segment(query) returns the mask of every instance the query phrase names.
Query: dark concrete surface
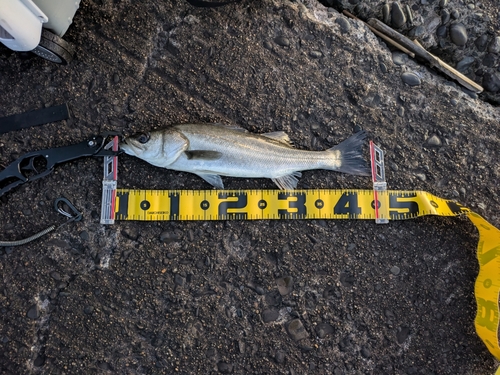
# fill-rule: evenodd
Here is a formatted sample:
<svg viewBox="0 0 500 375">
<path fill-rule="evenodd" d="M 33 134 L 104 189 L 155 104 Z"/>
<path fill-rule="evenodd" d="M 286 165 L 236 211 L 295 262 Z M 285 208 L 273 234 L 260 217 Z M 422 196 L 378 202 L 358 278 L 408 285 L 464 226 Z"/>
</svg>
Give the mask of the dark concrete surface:
<svg viewBox="0 0 500 375">
<path fill-rule="evenodd" d="M 466 219 L 429 217 L 381 226 L 370 221 L 120 222 L 108 227 L 99 224 L 103 160 L 88 158 L 62 165 L 45 178 L 21 186 L 0 199 L 1 240 L 22 238 L 63 219 L 51 209 L 54 198 L 64 195 L 83 211 L 84 219 L 23 247 L 0 249 L 0 370 L 6 374 L 203 374 L 208 373 L 335 374 L 493 374 L 496 362 L 474 331 L 477 230 Z M 314 2 L 247 1 L 217 9 L 196 9 L 182 1 L 125 1 L 89 0 L 83 3 L 65 37 L 77 46 L 76 58 L 69 66 L 57 66 L 35 57 L 27 59 L 2 47 L 0 51 L 1 117 L 67 101 L 73 114 L 70 120 L 0 135 L 0 161 L 4 166 L 25 152 L 79 142 L 92 135 L 111 130 L 127 133 L 189 122 L 236 123 L 254 132 L 285 130 L 298 148 L 319 150 L 333 146 L 361 127 L 386 151 L 387 179 L 390 189 L 417 189 L 457 200 L 486 217 L 493 225 L 500 225 L 498 192 L 499 158 L 498 109 L 466 94 L 455 84 L 415 61 L 395 66 L 389 49 L 362 26 Z M 204 181 L 193 175 L 162 170 L 128 156 L 120 156 L 119 187 L 158 189 L 210 189 Z M 371 179 L 321 171 L 304 172 L 298 188 L 371 189 Z M 226 188 L 273 188 L 272 181 L 224 178 Z M 417 73 L 422 83 L 416 87 L 405 86 L 400 76 L 406 71 Z M 441 145 L 428 145 L 435 135 Z"/>
</svg>

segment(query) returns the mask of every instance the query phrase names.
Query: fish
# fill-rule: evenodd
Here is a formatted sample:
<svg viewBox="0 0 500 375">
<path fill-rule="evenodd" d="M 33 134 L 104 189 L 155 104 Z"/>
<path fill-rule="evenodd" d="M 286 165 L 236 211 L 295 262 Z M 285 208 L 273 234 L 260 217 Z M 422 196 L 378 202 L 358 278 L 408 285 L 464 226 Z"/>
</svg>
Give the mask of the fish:
<svg viewBox="0 0 500 375">
<path fill-rule="evenodd" d="M 336 146 L 323 151 L 315 151 L 301 150 L 294 147 L 288 135 L 282 131 L 260 134 L 252 133 L 237 125 L 212 123 L 208 124 L 181 124 L 150 132 L 140 133 L 125 138 L 118 147 L 125 153 L 139 158 L 155 166 L 177 171 L 182 171 L 196 174 L 217 189 L 223 189 L 224 185 L 221 176 L 248 178 L 270 178 L 281 190 L 292 190 L 296 188 L 302 171 L 306 170 L 323 169 L 363 176 L 370 176 L 370 171 L 362 155 L 362 148 L 366 135 L 365 131 L 357 132 Z"/>
</svg>

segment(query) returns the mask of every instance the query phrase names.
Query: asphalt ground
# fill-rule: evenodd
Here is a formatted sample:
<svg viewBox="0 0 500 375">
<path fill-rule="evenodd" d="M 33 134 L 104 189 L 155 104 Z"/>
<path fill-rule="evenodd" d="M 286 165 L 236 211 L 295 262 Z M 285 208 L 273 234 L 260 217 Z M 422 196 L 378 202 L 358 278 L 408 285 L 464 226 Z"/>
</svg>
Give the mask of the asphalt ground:
<svg viewBox="0 0 500 375">
<path fill-rule="evenodd" d="M 118 222 L 110 227 L 99 224 L 102 182 L 102 158 L 85 158 L 58 166 L 52 174 L 14 189 L 1 198 L 2 240 L 18 239 L 65 220 L 51 208 L 55 198 L 64 196 L 83 212 L 83 221 L 67 224 L 55 232 L 25 246 L 3 248 L 0 253 L 0 367 L 5 374 L 160 374 L 183 373 L 360 374 L 492 374 L 498 364 L 475 332 L 474 282 L 479 269 L 476 255 L 477 229 L 466 219 L 429 217 L 381 225 L 359 220 L 312 220 L 185 222 Z M 445 198 L 457 200 L 499 227 L 498 176 L 498 109 L 467 94 L 456 84 L 411 59 L 403 66 L 393 64 L 391 51 L 358 22 L 336 22 L 341 16 L 316 4 L 247 1 L 217 9 L 197 9 L 180 0 L 170 2 L 84 1 L 65 37 L 77 47 L 74 62 L 62 67 L 0 47 L 1 117 L 68 102 L 72 119 L 0 135 L 0 161 L 4 166 L 30 151 L 73 144 L 109 130 L 127 134 L 182 123 L 220 122 L 239 125 L 253 132 L 286 131 L 298 149 L 325 150 L 362 128 L 386 151 L 388 188 L 400 190 L 424 190 Z M 119 157 L 119 187 L 159 189 L 211 189 L 195 175 L 159 169 L 127 155 Z M 301 177 L 299 189 L 371 189 L 371 179 L 323 171 L 307 171 Z M 270 180 L 223 178 L 227 189 L 274 189 Z M 402 82 L 403 72 L 417 72 L 422 84 L 413 88 Z"/>
</svg>

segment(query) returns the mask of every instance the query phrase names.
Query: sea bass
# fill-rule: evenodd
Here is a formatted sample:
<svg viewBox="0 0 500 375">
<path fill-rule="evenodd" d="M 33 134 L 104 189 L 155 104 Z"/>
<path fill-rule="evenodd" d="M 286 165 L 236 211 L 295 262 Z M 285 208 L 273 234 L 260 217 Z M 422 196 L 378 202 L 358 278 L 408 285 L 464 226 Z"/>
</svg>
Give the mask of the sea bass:
<svg viewBox="0 0 500 375">
<path fill-rule="evenodd" d="M 219 124 L 183 124 L 147 133 L 141 133 L 125 139 L 120 145 L 120 149 L 126 153 L 142 159 L 155 166 L 180 171 L 194 173 L 218 189 L 224 188 L 221 176 L 253 178 L 271 178 L 280 189 L 290 190 L 295 189 L 302 170 L 324 169 L 358 175 L 369 175 L 370 172 L 362 156 L 362 146 L 366 137 L 365 132 L 359 132 L 335 146 L 325 151 L 308 151 L 294 148 L 287 134 L 281 131 L 262 134 L 254 134 L 238 126 Z"/>
</svg>

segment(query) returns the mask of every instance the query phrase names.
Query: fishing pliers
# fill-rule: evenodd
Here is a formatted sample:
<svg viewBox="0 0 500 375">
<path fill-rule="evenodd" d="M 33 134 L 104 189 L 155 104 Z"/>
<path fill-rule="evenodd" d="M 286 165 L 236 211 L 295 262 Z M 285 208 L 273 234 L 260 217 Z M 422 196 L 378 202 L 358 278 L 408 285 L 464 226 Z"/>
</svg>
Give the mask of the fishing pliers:
<svg viewBox="0 0 500 375">
<path fill-rule="evenodd" d="M 120 134 L 113 132 L 106 132 L 98 135 L 93 136 L 82 142 L 72 145 L 30 152 L 23 155 L 13 162 L 0 172 L 0 196 L 12 189 L 24 183 L 38 179 L 50 174 L 53 170 L 55 165 L 83 157 L 96 156 L 113 156 L 118 155 L 120 151 L 114 151 L 108 148 L 112 138 Z"/>
</svg>

